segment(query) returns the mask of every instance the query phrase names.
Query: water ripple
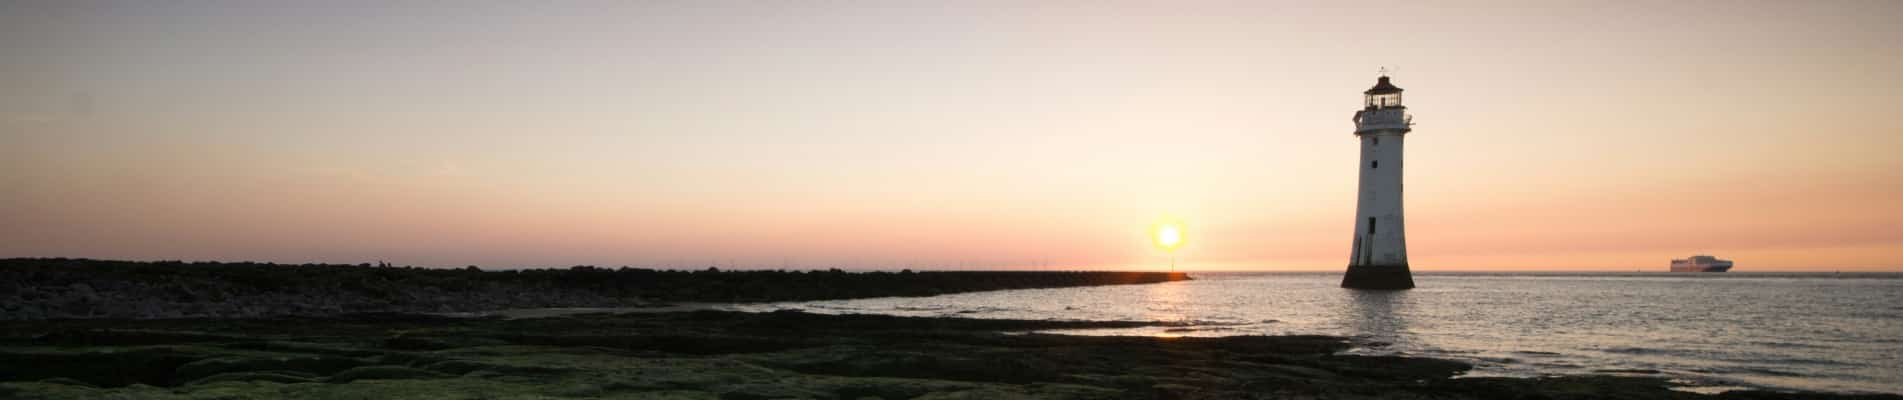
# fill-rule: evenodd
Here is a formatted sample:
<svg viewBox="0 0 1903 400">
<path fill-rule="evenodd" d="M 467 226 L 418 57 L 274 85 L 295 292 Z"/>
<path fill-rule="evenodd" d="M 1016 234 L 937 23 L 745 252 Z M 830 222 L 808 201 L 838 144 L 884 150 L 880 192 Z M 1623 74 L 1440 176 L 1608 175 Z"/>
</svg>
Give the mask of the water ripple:
<svg viewBox="0 0 1903 400">
<path fill-rule="evenodd" d="M 1891 371 L 1903 370 L 1902 307 L 1896 305 L 1903 290 L 1903 274 L 1755 274 L 1691 275 L 1656 273 L 1417 273 L 1418 290 L 1395 292 L 1341 290 L 1335 273 L 1255 273 L 1251 274 L 1194 274 L 1197 280 L 1161 284 L 970 293 L 918 298 L 890 298 L 748 306 L 755 309 L 800 308 L 815 312 L 953 316 L 983 318 L 1154 321 L 1173 322 L 1172 326 L 1068 332 L 1079 334 L 1214 336 L 1256 334 L 1322 334 L 1353 338 L 1357 352 L 1427 355 L 1476 362 L 1475 375 L 1528 376 L 1579 373 L 1641 374 L 1646 371 L 1703 384 L 1832 391 L 1903 393 L 1903 383 Z"/>
</svg>

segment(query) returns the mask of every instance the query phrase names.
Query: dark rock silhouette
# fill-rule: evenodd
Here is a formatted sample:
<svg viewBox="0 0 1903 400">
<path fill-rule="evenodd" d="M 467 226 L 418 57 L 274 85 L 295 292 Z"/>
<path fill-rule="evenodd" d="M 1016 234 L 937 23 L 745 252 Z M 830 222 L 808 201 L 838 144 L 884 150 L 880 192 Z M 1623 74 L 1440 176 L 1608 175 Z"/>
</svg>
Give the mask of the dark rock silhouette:
<svg viewBox="0 0 1903 400">
<path fill-rule="evenodd" d="M 723 271 L 713 268 L 695 271 L 579 266 L 566 269 L 530 269 L 486 271 L 474 266 L 457 269 L 354 265 L 193 262 L 141 262 L 76 259 L 0 259 L 0 321 L 76 318 L 111 318 L 134 319 L 202 317 L 312 316 L 378 312 L 475 312 L 517 308 L 572 307 L 637 307 L 673 302 L 747 302 L 821 300 L 897 296 L 923 296 L 974 291 L 1168 282 L 1189 279 L 1185 274 L 1152 272 L 1008 271 L 847 272 L 837 269 L 821 271 Z"/>
</svg>

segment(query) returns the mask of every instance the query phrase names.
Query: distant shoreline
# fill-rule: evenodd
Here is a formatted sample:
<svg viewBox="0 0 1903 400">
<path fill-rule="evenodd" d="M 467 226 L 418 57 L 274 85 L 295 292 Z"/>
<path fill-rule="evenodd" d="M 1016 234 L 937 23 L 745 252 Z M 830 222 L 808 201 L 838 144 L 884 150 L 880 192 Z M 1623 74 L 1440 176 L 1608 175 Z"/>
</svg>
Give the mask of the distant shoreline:
<svg viewBox="0 0 1903 400">
<path fill-rule="evenodd" d="M 282 316 L 321 316 L 366 313 L 473 313 L 511 309 L 655 307 L 677 302 L 724 303 L 827 300 L 903 296 L 926 296 L 979 291 L 1157 283 L 1191 279 L 1186 273 L 1098 271 L 954 271 L 846 272 L 838 269 L 802 271 L 772 270 L 723 271 L 716 268 L 692 271 L 580 266 L 564 269 L 530 269 L 487 271 L 476 268 L 450 269 L 360 265 L 197 262 L 145 262 L 51 258 L 0 259 L 0 320 L 88 319 L 243 318 Z"/>
</svg>

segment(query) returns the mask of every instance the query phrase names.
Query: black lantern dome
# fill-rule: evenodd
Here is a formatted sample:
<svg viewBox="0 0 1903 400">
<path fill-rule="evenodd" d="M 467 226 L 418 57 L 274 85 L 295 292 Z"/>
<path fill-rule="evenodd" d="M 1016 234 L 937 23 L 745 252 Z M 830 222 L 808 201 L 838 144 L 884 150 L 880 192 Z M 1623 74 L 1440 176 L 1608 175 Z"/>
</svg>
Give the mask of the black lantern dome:
<svg viewBox="0 0 1903 400">
<path fill-rule="evenodd" d="M 1364 92 L 1366 99 L 1366 108 L 1371 109 L 1394 108 L 1405 108 L 1402 104 L 1402 95 L 1403 89 L 1393 85 L 1388 76 L 1383 75 L 1379 77 L 1376 85 Z"/>
</svg>

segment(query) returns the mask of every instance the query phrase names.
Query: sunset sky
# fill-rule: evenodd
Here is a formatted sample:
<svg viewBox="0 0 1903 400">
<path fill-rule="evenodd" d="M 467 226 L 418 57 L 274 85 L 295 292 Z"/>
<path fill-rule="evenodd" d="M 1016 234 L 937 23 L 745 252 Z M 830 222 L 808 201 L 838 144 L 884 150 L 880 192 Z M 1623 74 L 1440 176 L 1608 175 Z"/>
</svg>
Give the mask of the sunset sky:
<svg viewBox="0 0 1903 400">
<path fill-rule="evenodd" d="M 1145 235 L 1162 218 L 1183 221 L 1185 244 L 1175 252 L 1184 269 L 1337 270 L 1346 266 L 1352 238 L 1357 147 L 1350 118 L 1383 66 L 1404 89 L 1417 126 L 1407 138 L 1406 199 L 1410 262 L 1415 270 L 1664 270 L 1669 259 L 1704 252 L 1735 260 L 1739 270 L 1903 270 L 1903 123 L 1889 121 L 1903 101 L 1903 2 L 1713 1 L 1531 3 L 1337 2 L 842 1 L 697 1 L 569 2 L 8 1 L 0 4 L 0 256 L 421 264 L 426 265 L 807 268 L 1167 268 L 1169 257 Z"/>
</svg>

